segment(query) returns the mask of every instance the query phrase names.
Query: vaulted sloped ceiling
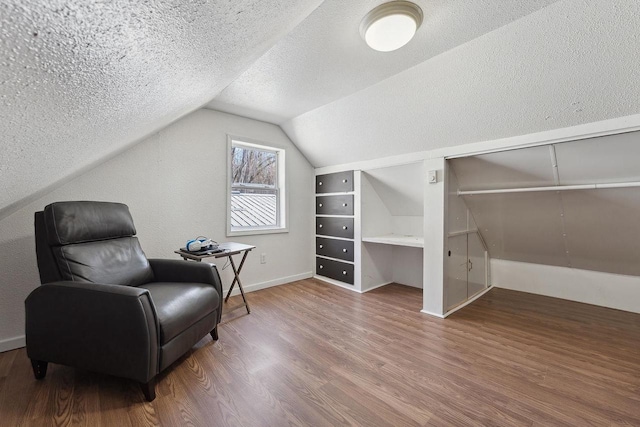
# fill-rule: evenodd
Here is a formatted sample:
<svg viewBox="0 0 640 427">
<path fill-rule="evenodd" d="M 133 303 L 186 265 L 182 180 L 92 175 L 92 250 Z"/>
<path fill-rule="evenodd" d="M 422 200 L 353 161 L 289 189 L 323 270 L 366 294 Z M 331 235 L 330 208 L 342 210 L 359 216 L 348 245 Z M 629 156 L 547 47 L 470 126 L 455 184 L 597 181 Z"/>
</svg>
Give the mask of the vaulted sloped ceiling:
<svg viewBox="0 0 640 427">
<path fill-rule="evenodd" d="M 402 49 L 386 54 L 370 50 L 359 37 L 359 22 L 368 10 L 387 0 L 317 0 L 135 1 L 7 0 L 0 3 L 0 183 L 0 218 L 23 200 L 128 147 L 180 117 L 206 104 L 211 108 L 278 123 L 313 164 L 318 167 L 524 134 L 640 113 L 640 39 L 640 2 L 625 0 L 590 1 L 586 0 L 416 0 L 426 17 L 415 39 Z"/>
<path fill-rule="evenodd" d="M 289 120 L 281 126 L 313 164 L 319 167 L 538 132 L 640 113 L 640 2 L 624 0 L 591 1 L 579 0 L 564 0 L 552 4 L 509 24 L 432 58 L 365 89 Z M 530 2 L 503 2 L 522 4 Z"/>
<path fill-rule="evenodd" d="M 113 154 L 208 102 L 319 5 L 322 0 L 268 0 L 185 1 L 115 0 L 111 1 L 33 0 L 3 0 L 0 4 L 0 179 L 0 211 L 89 165 Z"/>
<path fill-rule="evenodd" d="M 320 167 L 544 131 L 640 113 L 640 38 L 640 2 L 625 0 L 589 1 L 415 0 L 424 11 L 424 21 L 414 40 L 400 50 L 389 53 L 374 52 L 365 45 L 358 33 L 359 23 L 367 11 L 386 0 L 352 1 L 326 0 L 322 5 L 220 94 L 208 107 L 279 123 L 315 167 Z"/>
<path fill-rule="evenodd" d="M 424 23 L 410 44 L 394 52 L 382 53 L 370 49 L 362 39 L 359 30 L 361 19 L 374 7 L 389 0 L 325 0 L 308 18 L 259 59 L 213 100 L 207 107 L 279 124 L 359 91 L 406 70 L 435 56 L 527 15 L 557 1 L 553 0 L 519 1 L 489 0 L 412 0 L 423 9 Z"/>
</svg>

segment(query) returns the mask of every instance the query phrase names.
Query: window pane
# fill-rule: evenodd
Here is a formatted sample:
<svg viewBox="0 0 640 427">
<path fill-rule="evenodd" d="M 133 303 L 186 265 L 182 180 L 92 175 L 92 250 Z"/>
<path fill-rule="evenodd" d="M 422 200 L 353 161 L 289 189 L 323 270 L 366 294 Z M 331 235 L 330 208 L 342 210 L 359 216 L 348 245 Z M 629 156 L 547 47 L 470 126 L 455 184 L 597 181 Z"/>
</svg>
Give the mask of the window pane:
<svg viewBox="0 0 640 427">
<path fill-rule="evenodd" d="M 238 146 L 232 146 L 232 180 L 233 184 L 243 184 L 257 186 L 265 186 L 276 187 L 277 177 L 276 153 Z"/>
<path fill-rule="evenodd" d="M 231 228 L 258 227 L 278 227 L 278 221 L 277 156 L 275 152 L 233 145 L 232 150 L 231 219 Z"/>
<path fill-rule="evenodd" d="M 256 227 L 277 226 L 277 196 L 274 190 L 265 190 L 272 193 L 268 193 L 258 194 L 241 190 L 233 190 L 231 197 L 231 227 Z"/>
</svg>

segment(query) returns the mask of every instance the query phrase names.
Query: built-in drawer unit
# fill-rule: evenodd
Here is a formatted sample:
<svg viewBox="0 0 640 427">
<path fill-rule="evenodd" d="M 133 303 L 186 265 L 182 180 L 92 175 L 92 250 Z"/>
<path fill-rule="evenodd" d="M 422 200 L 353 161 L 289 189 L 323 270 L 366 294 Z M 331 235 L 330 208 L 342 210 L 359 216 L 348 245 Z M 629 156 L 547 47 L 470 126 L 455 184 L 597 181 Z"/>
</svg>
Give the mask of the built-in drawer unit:
<svg viewBox="0 0 640 427">
<path fill-rule="evenodd" d="M 344 240 L 316 237 L 316 254 L 333 258 L 343 259 L 349 261 L 354 261 L 354 242 L 350 240 Z"/>
<path fill-rule="evenodd" d="M 316 260 L 316 274 L 330 278 L 353 285 L 354 283 L 354 265 L 338 261 L 317 257 Z"/>
<path fill-rule="evenodd" d="M 354 190 L 353 183 L 353 171 L 341 172 L 316 176 L 316 193 L 350 192 Z"/>
<path fill-rule="evenodd" d="M 316 196 L 316 214 L 321 215 L 354 215 L 354 208 L 353 203 L 354 199 L 353 195 L 335 195 L 331 196 Z"/>
<path fill-rule="evenodd" d="M 316 275 L 329 278 L 351 285 L 360 286 L 354 278 L 355 247 L 354 242 L 355 213 L 354 208 L 354 171 L 349 171 L 340 172 L 316 176 Z"/>
<path fill-rule="evenodd" d="M 354 219 L 345 217 L 316 217 L 316 234 L 321 235 L 354 239 Z"/>
</svg>

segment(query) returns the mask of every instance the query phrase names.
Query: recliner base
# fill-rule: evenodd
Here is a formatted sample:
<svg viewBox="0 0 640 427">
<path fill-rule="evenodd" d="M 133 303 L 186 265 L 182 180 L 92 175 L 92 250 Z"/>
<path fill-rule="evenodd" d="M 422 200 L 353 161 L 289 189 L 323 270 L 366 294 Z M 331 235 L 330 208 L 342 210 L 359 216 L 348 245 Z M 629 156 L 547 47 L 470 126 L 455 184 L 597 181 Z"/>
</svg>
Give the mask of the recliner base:
<svg viewBox="0 0 640 427">
<path fill-rule="evenodd" d="M 140 386 L 143 393 L 147 401 L 149 402 L 153 401 L 156 397 L 155 387 L 156 385 L 156 379 L 152 378 L 149 382 L 145 383 L 140 383 Z"/>
<path fill-rule="evenodd" d="M 48 362 L 31 359 L 31 362 L 35 378 L 38 380 L 43 379 L 46 375 L 48 364 Z"/>
</svg>

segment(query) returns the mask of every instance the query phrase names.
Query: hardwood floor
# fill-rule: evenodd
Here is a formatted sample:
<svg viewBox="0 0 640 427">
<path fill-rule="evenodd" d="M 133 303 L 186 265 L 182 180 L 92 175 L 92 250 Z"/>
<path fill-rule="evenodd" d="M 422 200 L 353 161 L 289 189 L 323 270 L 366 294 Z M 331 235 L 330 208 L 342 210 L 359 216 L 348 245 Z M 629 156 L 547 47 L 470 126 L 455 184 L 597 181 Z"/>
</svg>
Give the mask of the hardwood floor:
<svg viewBox="0 0 640 427">
<path fill-rule="evenodd" d="M 337 425 L 395 426 L 556 426 L 640 426 L 640 315 L 496 288 L 479 300 L 444 320 L 419 313 L 422 303 L 422 290 L 392 284 L 361 295 L 310 279 L 248 294 L 253 313 L 242 316 L 242 310 L 224 316 L 217 343 L 207 336 L 197 346 L 159 377 L 156 401 L 147 403 L 135 382 L 50 364 L 45 380 L 35 381 L 24 349 L 0 354 L 0 425 L 76 425 L 99 426 L 158 425 L 232 426 Z"/>
</svg>

